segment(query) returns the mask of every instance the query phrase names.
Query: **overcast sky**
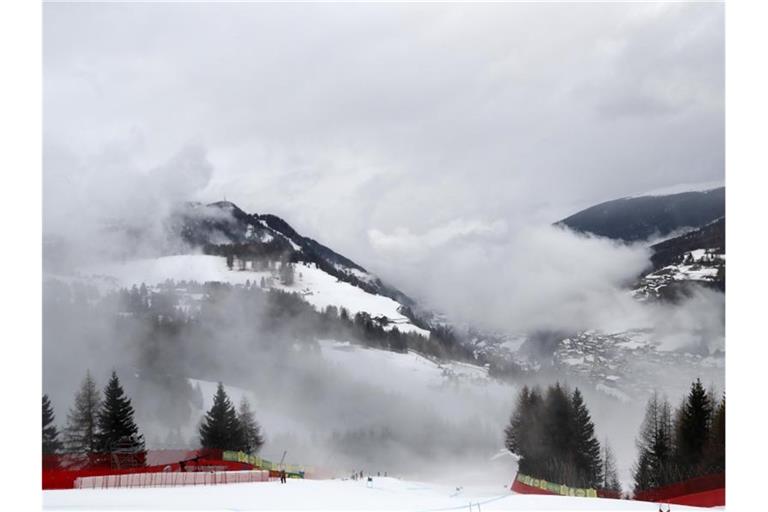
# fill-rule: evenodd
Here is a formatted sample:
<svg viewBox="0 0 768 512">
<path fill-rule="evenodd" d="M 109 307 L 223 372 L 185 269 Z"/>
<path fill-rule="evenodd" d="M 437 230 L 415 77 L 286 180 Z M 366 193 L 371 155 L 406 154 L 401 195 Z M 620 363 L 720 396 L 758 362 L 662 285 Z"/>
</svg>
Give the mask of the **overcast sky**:
<svg viewBox="0 0 768 512">
<path fill-rule="evenodd" d="M 724 181 L 724 19 L 722 4 L 594 4 L 578 5 L 550 4 L 421 5 L 191 4 L 46 5 L 44 11 L 44 197 L 46 230 L 54 231 L 100 217 L 146 212 L 162 201 L 230 199 L 247 211 L 279 214 L 300 231 L 398 282 L 422 273 L 424 260 L 458 238 L 481 247 L 512 243 L 549 247 L 553 234 L 520 235 L 531 226 L 545 225 L 599 201 L 682 184 Z M 406 261 L 413 274 L 401 273 Z"/>
</svg>

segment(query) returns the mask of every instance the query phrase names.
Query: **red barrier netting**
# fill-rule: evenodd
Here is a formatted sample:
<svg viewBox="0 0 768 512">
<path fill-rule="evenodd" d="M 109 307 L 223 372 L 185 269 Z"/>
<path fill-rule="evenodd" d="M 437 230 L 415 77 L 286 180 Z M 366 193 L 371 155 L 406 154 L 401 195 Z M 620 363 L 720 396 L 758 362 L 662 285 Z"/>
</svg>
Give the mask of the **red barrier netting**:
<svg viewBox="0 0 768 512">
<path fill-rule="evenodd" d="M 633 500 L 704 507 L 725 506 L 725 473 L 719 473 L 695 478 L 661 487 L 640 492 L 634 496 Z M 554 492 L 525 484 L 515 478 L 511 488 L 515 492 L 522 494 L 551 495 L 559 495 Z M 597 489 L 597 497 L 618 499 L 620 496 L 619 492 Z"/>
<path fill-rule="evenodd" d="M 694 478 L 681 482 L 639 492 L 634 496 L 635 500 L 709 507 L 725 505 L 725 473 L 718 473 Z"/>
<path fill-rule="evenodd" d="M 254 467 L 246 463 L 222 460 L 222 450 L 206 449 L 197 450 L 151 450 L 141 454 L 113 453 L 109 454 L 99 453 L 83 455 L 77 454 L 68 454 L 44 456 L 42 463 L 42 489 L 72 489 L 77 478 L 82 477 L 125 474 L 132 473 L 173 472 L 217 471 L 247 470 Z"/>
</svg>

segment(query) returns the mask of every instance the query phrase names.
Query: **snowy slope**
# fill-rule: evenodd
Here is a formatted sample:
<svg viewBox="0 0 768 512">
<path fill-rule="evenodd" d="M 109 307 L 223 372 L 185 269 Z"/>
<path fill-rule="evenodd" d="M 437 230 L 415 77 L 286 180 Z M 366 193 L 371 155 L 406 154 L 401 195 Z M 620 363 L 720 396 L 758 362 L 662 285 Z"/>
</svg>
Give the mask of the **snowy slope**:
<svg viewBox="0 0 768 512">
<path fill-rule="evenodd" d="M 459 380 L 465 383 L 486 386 L 492 384 L 487 368 L 459 362 L 439 362 L 410 351 L 406 354 L 362 347 L 358 345 L 330 340 L 320 340 L 323 358 L 336 368 L 344 369 L 351 378 L 381 387 L 406 391 L 414 389 L 439 388 L 452 381 Z"/>
<path fill-rule="evenodd" d="M 441 485 L 374 476 L 370 489 L 365 481 L 339 480 L 291 480 L 284 485 L 278 482 L 225 485 L 202 487 L 92 490 L 55 490 L 43 492 L 43 505 L 46 510 L 140 509 L 147 510 L 363 510 L 410 510 L 414 511 L 469 510 L 470 506 L 475 510 L 631 510 L 653 512 L 658 510 L 658 504 L 637 501 L 548 496 L 518 495 L 502 487 L 464 487 L 460 480 L 454 485 Z M 698 508 L 675 505 L 674 511 L 703 510 Z"/>
<path fill-rule="evenodd" d="M 667 265 L 642 277 L 633 291 L 633 295 L 640 299 L 659 298 L 670 285 L 678 283 L 692 282 L 702 284 L 716 284 L 722 281 L 722 270 L 725 265 L 725 254 L 714 249 L 699 248 L 694 250 L 684 252 L 676 263 Z"/>
<path fill-rule="evenodd" d="M 391 298 L 371 293 L 328 274 L 313 264 L 301 262 L 295 264 L 295 281 L 293 285 L 287 286 L 280 283 L 276 271 L 229 270 L 224 257 L 198 254 L 168 256 L 149 259 L 140 259 L 94 266 L 80 271 L 80 277 L 97 284 L 102 290 L 117 287 L 127 287 L 144 283 L 149 286 L 160 284 L 168 279 L 176 281 L 196 281 L 202 283 L 212 281 L 236 284 L 244 284 L 249 281 L 258 285 L 265 278 L 267 286 L 298 294 L 320 312 L 329 306 L 344 307 L 352 316 L 361 311 L 369 313 L 373 318 L 385 316 L 388 322 L 382 326 L 386 329 L 396 328 L 402 332 L 414 332 L 428 337 L 430 332 L 412 324 L 409 319 L 399 312 L 401 304 Z"/>
<path fill-rule="evenodd" d="M 461 421 L 473 418 L 475 414 L 490 414 L 500 412 L 494 404 L 505 403 L 514 395 L 514 388 L 489 378 L 486 368 L 462 363 L 434 361 L 414 352 L 403 354 L 332 340 L 320 340 L 320 358 L 312 368 L 344 389 L 366 389 L 368 394 L 364 399 L 375 401 L 385 399 L 413 402 L 414 408 L 421 399 L 448 421 Z M 349 418 L 358 417 L 358 403 L 335 402 L 326 408 L 335 412 L 318 423 L 306 411 L 286 409 L 278 390 L 265 391 L 258 388 L 247 390 L 233 385 L 225 379 L 223 385 L 232 403 L 237 406 L 243 397 L 247 398 L 267 436 L 266 457 L 274 456 L 280 447 L 271 446 L 270 442 L 276 434 L 287 433 L 300 437 L 308 437 L 314 432 L 330 432 L 335 429 L 364 427 L 373 421 L 372 416 L 357 419 L 358 423 L 351 423 Z M 190 378 L 189 382 L 194 389 L 199 387 L 203 404 L 190 404 L 192 413 L 188 424 L 178 426 L 181 439 L 196 442 L 198 422 L 212 405 L 217 383 L 212 381 Z M 291 452 L 291 462 L 302 463 L 302 454 Z M 499 430 L 506 419 L 506 407 L 497 419 Z M 302 369 L 294 370 L 293 378 L 303 378 Z M 167 448 L 160 437 L 158 447 Z"/>
</svg>

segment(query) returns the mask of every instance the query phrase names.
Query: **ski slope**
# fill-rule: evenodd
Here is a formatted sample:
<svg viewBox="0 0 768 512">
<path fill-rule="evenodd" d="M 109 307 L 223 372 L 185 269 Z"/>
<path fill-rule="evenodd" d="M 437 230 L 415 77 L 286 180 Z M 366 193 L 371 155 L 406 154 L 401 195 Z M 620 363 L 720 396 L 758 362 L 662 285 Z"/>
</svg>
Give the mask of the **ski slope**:
<svg viewBox="0 0 768 512">
<path fill-rule="evenodd" d="M 340 480 L 290 480 L 286 485 L 278 482 L 225 485 L 202 487 L 93 490 L 55 490 L 43 492 L 43 507 L 47 510 L 225 510 L 399 510 L 417 511 L 469 510 L 471 504 L 472 510 L 563 510 L 638 511 L 657 512 L 658 504 L 625 500 L 524 495 L 516 494 L 503 487 L 462 487 L 460 481 L 456 486 L 442 485 L 373 476 L 372 488 L 364 481 Z M 675 505 L 673 511 L 703 510 L 699 508 Z"/>
<path fill-rule="evenodd" d="M 259 285 L 262 278 L 271 283 L 269 287 L 299 294 L 306 301 L 320 311 L 330 306 L 343 307 L 353 316 L 359 312 L 367 312 L 373 317 L 385 316 L 391 322 L 383 327 L 389 329 L 396 327 L 402 332 L 414 332 L 429 338 L 429 331 L 414 325 L 397 310 L 402 305 L 387 296 L 373 294 L 336 278 L 318 268 L 314 264 L 300 263 L 295 264 L 295 283 L 287 286 L 280 283 L 276 271 L 229 270 L 224 257 L 198 254 L 194 255 L 177 255 L 104 264 L 79 270 L 79 277 L 97 284 L 103 290 L 118 287 L 129 287 L 143 283 L 149 286 L 159 285 L 169 279 L 175 281 L 219 282 L 243 285 L 248 282 Z"/>
<path fill-rule="evenodd" d="M 372 348 L 334 340 L 320 340 L 319 342 L 324 359 L 354 379 L 377 386 L 407 392 L 412 389 L 439 388 L 454 380 L 486 387 L 496 384 L 488 375 L 488 369 L 484 367 L 455 361 L 439 361 L 422 355 L 412 350 L 406 354 Z"/>
<path fill-rule="evenodd" d="M 331 377 L 349 387 L 369 386 L 374 389 L 385 390 L 390 399 L 395 396 L 413 398 L 418 389 L 418 396 L 433 405 L 448 418 L 463 417 L 462 411 L 468 408 L 467 418 L 479 410 L 490 412 L 482 407 L 468 407 L 473 403 L 490 404 L 497 400 L 501 401 L 514 395 L 512 388 L 489 378 L 487 368 L 453 361 L 435 361 L 412 351 L 404 354 L 333 340 L 319 340 L 322 360 L 331 372 Z M 223 383 L 229 398 L 236 407 L 244 396 L 259 414 L 259 420 L 268 433 L 285 431 L 307 434 L 307 427 L 304 418 L 292 416 L 273 408 L 274 401 L 265 400 L 258 391 L 243 389 L 232 385 L 225 379 Z M 185 440 L 195 436 L 198 421 L 212 405 L 217 383 L 211 381 L 189 378 L 192 388 L 199 387 L 203 397 L 202 407 L 190 403 L 192 414 L 189 424 L 182 426 L 181 435 Z M 345 411 L 344 404 L 339 404 L 339 411 Z"/>
</svg>

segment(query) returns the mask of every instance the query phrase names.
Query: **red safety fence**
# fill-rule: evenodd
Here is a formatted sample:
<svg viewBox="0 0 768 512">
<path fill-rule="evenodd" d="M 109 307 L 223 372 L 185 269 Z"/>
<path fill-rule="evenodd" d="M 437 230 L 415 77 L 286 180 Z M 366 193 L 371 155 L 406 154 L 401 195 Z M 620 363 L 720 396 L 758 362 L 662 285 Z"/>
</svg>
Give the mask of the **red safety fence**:
<svg viewBox="0 0 768 512">
<path fill-rule="evenodd" d="M 525 484 L 516 478 L 513 482 L 511 489 L 513 491 L 520 494 L 549 495 L 559 495 L 559 494 L 548 490 L 533 486 Z"/>
<path fill-rule="evenodd" d="M 243 471 L 179 472 L 156 472 L 80 477 L 75 480 L 75 489 L 98 489 L 121 488 L 148 487 L 191 486 L 262 482 L 266 482 L 270 480 L 269 470 L 249 470 Z"/>
<path fill-rule="evenodd" d="M 634 496 L 635 500 L 705 507 L 725 506 L 725 473 L 719 473 L 694 478 L 665 486 L 639 492 Z"/>
<path fill-rule="evenodd" d="M 662 487 L 647 490 L 636 494 L 633 499 L 658 503 L 674 504 L 705 507 L 725 506 L 725 473 L 719 473 L 695 478 Z M 552 495 L 570 495 L 567 488 L 558 492 L 560 485 L 528 477 L 518 474 L 512 484 L 511 490 L 521 494 Z M 617 492 L 601 489 L 591 490 L 576 489 L 576 495 L 618 499 L 621 495 Z M 587 491 L 580 494 L 579 491 Z"/>
<path fill-rule="evenodd" d="M 253 466 L 240 462 L 222 460 L 222 450 L 201 449 L 199 450 L 153 450 L 139 456 L 130 458 L 113 454 L 90 454 L 86 456 L 67 454 L 43 457 L 42 472 L 42 489 L 74 489 L 76 479 L 88 477 L 145 473 L 176 472 L 204 472 L 250 470 Z"/>
</svg>

